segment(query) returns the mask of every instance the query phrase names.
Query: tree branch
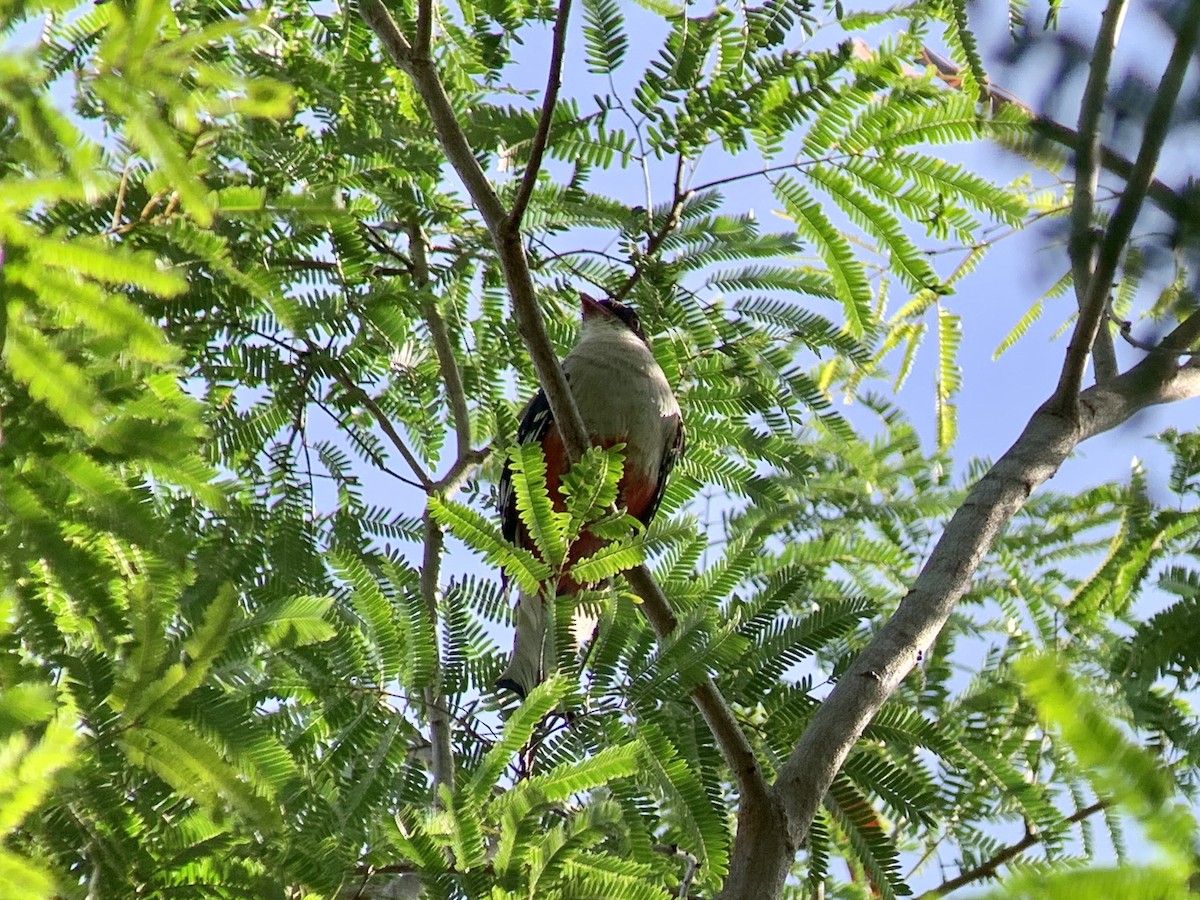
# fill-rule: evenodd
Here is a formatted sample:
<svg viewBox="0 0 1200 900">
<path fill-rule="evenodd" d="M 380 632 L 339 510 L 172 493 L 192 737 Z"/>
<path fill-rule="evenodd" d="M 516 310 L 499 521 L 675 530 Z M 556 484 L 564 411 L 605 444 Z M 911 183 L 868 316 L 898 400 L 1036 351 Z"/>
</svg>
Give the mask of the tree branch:
<svg viewBox="0 0 1200 900">
<path fill-rule="evenodd" d="M 723 757 L 732 770 L 743 802 L 760 803 L 767 802 L 768 787 L 749 742 L 729 707 L 710 678 L 692 688 L 691 696 L 715 738 Z M 675 630 L 677 620 L 664 593 L 644 564 L 626 572 L 626 579 L 642 599 L 645 614 L 658 638 L 663 640 Z"/>
<path fill-rule="evenodd" d="M 341 266 L 337 262 L 325 260 L 307 259 L 285 259 L 272 261 L 268 264 L 284 268 L 300 270 L 341 272 Z M 406 276 L 411 274 L 409 269 L 391 266 L 374 265 L 369 268 L 369 277 L 386 276 Z"/>
<path fill-rule="evenodd" d="M 844 673 L 827 699 L 822 703 L 779 773 L 771 790 L 784 810 L 788 840 L 771 838 L 771 807 L 762 819 L 746 827 L 758 840 L 743 840 L 742 817 L 722 900 L 753 900 L 779 890 L 796 848 L 802 846 L 818 809 L 837 772 L 868 723 L 936 638 L 998 534 L 1018 511 L 1035 488 L 1052 476 L 1067 456 L 1083 440 L 1116 427 L 1147 406 L 1200 396 L 1200 368 L 1180 367 L 1169 353 L 1154 353 L 1108 384 L 1092 386 L 1079 396 L 1079 417 L 1062 415 L 1052 397 L 1035 412 L 1020 437 L 971 490 L 946 527 L 933 552 L 898 609 Z M 1200 338 L 1199 314 L 1186 320 L 1172 335 L 1178 343 Z"/>
<path fill-rule="evenodd" d="M 1030 116 L 1030 127 L 1036 135 L 1068 149 L 1076 149 L 1080 137 L 1076 131 L 1048 117 L 1035 113 L 1029 106 L 1001 87 L 988 83 L 980 87 L 987 99 L 996 106 L 1015 106 Z M 1148 189 L 1147 198 L 1178 222 L 1200 227 L 1200 209 L 1189 197 L 1179 193 L 1158 179 L 1153 179 Z M 916 60 L 924 65 L 929 65 L 938 70 L 939 77 L 951 87 L 956 87 L 960 77 L 960 66 L 924 47 Z M 1123 155 L 1104 145 L 1100 146 L 1100 163 L 1102 168 L 1125 180 L 1130 178 L 1135 163 Z"/>
<path fill-rule="evenodd" d="M 959 888 L 983 879 L 994 877 L 999 869 L 1026 850 L 1044 841 L 1051 832 L 1028 832 L 1024 838 L 1004 848 L 979 865 L 951 879 L 947 879 L 941 885 L 922 894 L 916 900 L 935 900 Z M 1063 825 L 1076 824 L 1107 808 L 1111 805 L 1109 801 L 1101 800 L 1075 812 L 1064 820 Z"/>
<path fill-rule="evenodd" d="M 1075 292 L 1081 315 L 1085 307 L 1095 268 L 1095 236 L 1093 230 L 1095 195 L 1098 186 L 1100 169 L 1101 125 L 1107 93 L 1108 75 L 1126 9 L 1126 0 L 1110 0 L 1103 15 L 1090 66 L 1088 79 L 1080 109 L 1075 167 L 1076 171 L 1069 246 Z M 1098 330 L 1093 359 L 1097 382 L 1109 381 L 1117 374 L 1116 361 L 1110 333 L 1104 328 Z"/>
<path fill-rule="evenodd" d="M 430 290 L 430 281 L 427 252 L 427 240 L 419 222 L 414 219 L 407 225 L 412 259 L 412 278 L 421 295 L 422 314 L 430 333 L 438 360 L 440 372 L 445 385 L 456 435 L 456 461 L 471 453 L 471 439 L 470 416 L 460 371 L 444 318 Z"/>
<path fill-rule="evenodd" d="M 418 56 L 381 0 L 364 0 L 360 4 L 360 15 L 380 40 L 382 45 L 397 66 L 409 75 L 423 100 L 448 159 L 463 182 L 490 231 L 506 217 L 503 207 L 474 154 L 458 122 L 457 116 L 430 58 Z"/>
<path fill-rule="evenodd" d="M 519 329 L 560 432 L 569 461 L 577 461 L 590 446 L 590 439 L 544 325 L 519 228 L 506 213 L 471 149 L 437 73 L 428 60 L 414 59 L 408 44 L 380 0 L 362 0 L 360 14 L 377 35 L 397 65 L 408 73 L 429 111 L 445 153 L 462 180 L 491 235 L 505 277 Z M 698 687 L 708 710 L 700 710 L 712 728 L 721 727 L 723 734 L 714 733 L 721 751 L 750 746 L 731 711 L 712 682 Z M 646 614 L 664 622 L 675 622 L 667 600 L 646 569 L 639 574 Z M 662 228 L 647 247 L 656 249 L 677 224 L 686 197 L 677 191 L 672 210 Z M 739 778 L 749 778 L 750 767 L 741 752 L 725 758 Z M 635 270 L 623 291 L 627 292 L 641 275 Z"/>
<path fill-rule="evenodd" d="M 537 128 L 531 147 L 529 157 L 518 192 L 509 215 L 509 227 L 515 230 L 520 228 L 522 219 L 532 195 L 547 144 L 561 80 L 562 65 L 565 52 L 566 34 L 572 0 L 560 0 L 553 32 L 551 56 L 545 94 Z"/>
<path fill-rule="evenodd" d="M 433 0 L 418 0 L 417 9 L 417 34 L 415 46 L 415 55 L 424 59 L 428 59 L 430 55 L 432 35 L 432 14 Z"/>
<path fill-rule="evenodd" d="M 397 65 L 409 75 L 428 110 L 447 158 L 466 187 L 493 240 L 513 304 L 515 318 L 562 436 L 570 459 L 577 460 L 589 446 L 586 432 L 545 329 L 519 230 L 513 227 L 501 202 L 472 151 L 441 81 L 431 62 L 413 58 L 408 44 L 381 0 L 363 0 L 360 6 L 361 16 L 375 32 Z"/>
<path fill-rule="evenodd" d="M 682 212 L 687 200 L 694 192 L 682 190 L 680 179 L 683 160 L 681 155 L 677 163 L 676 188 L 671 207 L 661 227 L 650 237 L 638 263 L 620 288 L 612 294 L 613 299 L 623 301 L 644 274 L 646 260 L 653 258 L 669 235 L 679 226 Z"/>
<path fill-rule="evenodd" d="M 370 395 L 351 379 L 335 359 L 331 368 L 333 376 L 344 389 L 370 412 L 378 425 L 409 466 L 420 482 L 421 487 L 427 492 L 432 489 L 432 482 L 429 475 L 392 424 L 389 418 Z M 320 349 L 309 343 L 310 352 L 316 352 Z"/>
<path fill-rule="evenodd" d="M 455 783 L 455 765 L 451 740 L 451 724 L 442 689 L 441 654 L 436 634 L 439 620 L 440 570 L 444 546 L 444 533 L 427 508 L 422 516 L 424 551 L 420 575 L 420 588 L 427 615 L 434 628 L 435 636 L 433 651 L 434 665 L 430 684 L 424 688 L 425 708 L 430 730 L 434 803 L 440 803 L 438 788 L 443 785 L 453 792 Z"/>
<path fill-rule="evenodd" d="M 1181 22 L 1173 50 L 1160 82 L 1152 104 L 1134 168 L 1102 240 L 1085 301 L 1082 305 L 1053 401 L 1061 410 L 1073 412 L 1078 408 L 1079 394 L 1087 358 L 1103 319 L 1112 282 L 1150 184 L 1168 129 L 1173 109 L 1200 35 L 1200 0 L 1191 0 Z"/>
</svg>

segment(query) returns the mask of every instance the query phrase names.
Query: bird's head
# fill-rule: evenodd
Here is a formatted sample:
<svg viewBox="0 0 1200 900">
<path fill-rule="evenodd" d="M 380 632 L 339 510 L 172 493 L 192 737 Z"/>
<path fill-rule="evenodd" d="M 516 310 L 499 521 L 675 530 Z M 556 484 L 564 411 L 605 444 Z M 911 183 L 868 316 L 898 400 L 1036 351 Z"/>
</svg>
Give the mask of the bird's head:
<svg viewBox="0 0 1200 900">
<path fill-rule="evenodd" d="M 641 328 L 637 313 L 633 308 L 610 298 L 597 299 L 587 294 L 580 293 L 581 303 L 582 319 L 585 325 L 591 320 L 618 322 L 634 334 L 645 343 L 646 338 Z"/>
</svg>

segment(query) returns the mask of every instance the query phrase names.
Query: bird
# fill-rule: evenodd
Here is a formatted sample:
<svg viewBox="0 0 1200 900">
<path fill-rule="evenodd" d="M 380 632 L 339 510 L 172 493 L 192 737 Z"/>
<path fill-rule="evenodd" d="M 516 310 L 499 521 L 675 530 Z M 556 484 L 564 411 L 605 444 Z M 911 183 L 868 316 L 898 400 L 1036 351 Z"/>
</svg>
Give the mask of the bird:
<svg viewBox="0 0 1200 900">
<path fill-rule="evenodd" d="M 581 294 L 581 325 L 577 341 L 561 364 L 591 443 L 605 448 L 624 443 L 624 471 L 618 486 L 617 505 L 646 526 L 650 523 L 662 501 L 668 478 L 685 445 L 684 427 L 677 399 L 664 373 L 652 354 L 635 309 L 617 300 Z M 512 659 L 495 684 L 524 698 L 543 678 L 547 646 L 544 609 L 547 598 L 540 594 L 519 596 Z M 517 443 L 540 442 L 546 461 L 546 484 L 556 510 L 565 508 L 558 485 L 570 462 L 544 390 L 539 390 L 527 404 L 517 431 Z M 537 552 L 519 517 L 510 467 L 505 465 L 500 479 L 498 504 L 503 538 L 516 545 Z M 570 548 L 568 559 L 570 563 L 593 554 L 607 542 L 585 530 Z M 557 584 L 558 595 L 577 593 L 583 587 L 566 575 Z M 576 632 L 579 645 L 587 638 Z"/>
</svg>

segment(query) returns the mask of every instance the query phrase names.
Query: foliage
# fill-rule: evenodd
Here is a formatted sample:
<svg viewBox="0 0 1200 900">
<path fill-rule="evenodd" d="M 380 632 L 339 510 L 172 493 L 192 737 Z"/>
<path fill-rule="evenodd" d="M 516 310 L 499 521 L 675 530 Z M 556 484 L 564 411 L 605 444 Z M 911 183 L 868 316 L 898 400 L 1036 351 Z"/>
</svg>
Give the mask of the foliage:
<svg viewBox="0 0 1200 900">
<path fill-rule="evenodd" d="M 654 524 L 642 532 L 613 512 L 620 453 L 595 451 L 567 478 L 565 511 L 552 509 L 537 448 L 511 451 L 518 507 L 539 554 L 514 549 L 499 535 L 491 493 L 534 375 L 508 310 L 499 261 L 478 216 L 448 172 L 429 112 L 406 77 L 386 64 L 354 7 L 275 2 L 254 15 L 212 0 L 113 2 L 73 9 L 55 3 L 0 5 L 0 272 L 3 432 L 0 448 L 0 825 L 0 893 L 9 896 L 334 897 L 382 874 L 417 880 L 432 897 L 646 898 L 715 893 L 728 871 L 737 788 L 689 694 L 711 675 L 749 733 L 761 769 L 776 772 L 832 682 L 901 599 L 968 479 L 952 475 L 962 323 L 953 292 L 985 249 L 988 226 L 1015 228 L 1062 205 L 943 160 L 939 146 L 1024 132 L 1018 114 L 980 115 L 981 63 L 963 3 L 920 0 L 879 15 L 791 0 L 735 8 L 586 0 L 572 38 L 595 78 L 559 103 L 524 224 L 530 263 L 555 344 L 569 345 L 580 286 L 634 302 L 684 409 L 689 444 Z M 1188 816 L 1153 806 L 1196 790 L 1197 722 L 1182 693 L 1195 687 L 1199 576 L 1193 565 L 1200 455 L 1192 434 L 1169 433 L 1173 504 L 1152 505 L 1142 475 L 1075 496 L 1036 495 L 981 568 L 971 592 L 914 676 L 869 727 L 827 796 L 796 867 L 795 895 L 896 896 L 910 893 L 908 863 L 941 855 L 964 873 L 988 864 L 1014 825 L 1040 836 L 1009 863 L 1058 873 L 1101 852 L 1090 818 L 1073 816 L 1101 796 L 1125 805 L 1142 824 L 1179 823 L 1164 879 L 1183 873 Z M 439 11 L 434 57 L 463 130 L 506 203 L 516 195 L 539 121 L 518 56 L 556 12 L 547 3 L 463 3 Z M 614 583 L 583 598 L 600 616 L 595 641 L 520 705 L 494 691 L 510 614 L 493 568 L 523 587 L 564 575 L 570 543 L 585 524 L 618 543 L 567 568 L 582 581 Z M 935 354 L 937 446 L 927 453 L 904 414 L 872 391 L 903 384 L 920 352 Z M 658 642 L 618 572 L 647 558 L 680 621 Z M 961 92 L 906 66 L 925 41 L 944 41 L 967 71 Z M 780 225 L 769 229 L 736 195 L 749 179 L 770 183 Z M 1085 692 L 1029 652 L 1050 649 L 1089 687 L 1085 721 L 1063 714 Z M 453 778 L 433 781 L 437 715 L 449 716 Z M 1122 819 L 1106 805 L 1103 827 L 1123 859 Z M 1136 777 L 1101 759 L 1089 741 L 1137 764 Z M 1172 598 L 1157 616 L 1138 615 L 1140 597 Z M 888 35 L 867 53 L 857 35 L 882 23 Z M 401 3 L 392 12 L 414 34 L 418 10 Z M 853 421 L 833 408 L 837 394 L 857 402 Z"/>
</svg>

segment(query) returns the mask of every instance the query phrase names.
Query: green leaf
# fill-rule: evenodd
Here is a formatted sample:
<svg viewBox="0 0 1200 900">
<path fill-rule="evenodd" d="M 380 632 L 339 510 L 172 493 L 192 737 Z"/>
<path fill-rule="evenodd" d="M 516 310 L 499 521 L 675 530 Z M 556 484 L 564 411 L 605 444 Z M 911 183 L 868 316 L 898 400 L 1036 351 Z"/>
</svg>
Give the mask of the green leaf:
<svg viewBox="0 0 1200 900">
<path fill-rule="evenodd" d="M 649 726 L 639 730 L 639 740 L 643 748 L 642 761 L 644 774 L 656 783 L 665 796 L 679 835 L 672 839 L 695 855 L 700 864 L 715 878 L 723 877 L 728 865 L 728 833 L 710 798 L 706 793 L 696 773 L 667 737 L 657 727 Z"/>
<path fill-rule="evenodd" d="M 506 722 L 500 737 L 485 754 L 470 779 L 459 789 L 466 802 L 477 807 L 483 803 L 516 753 L 528 742 L 541 721 L 558 705 L 567 690 L 567 684 L 564 678 L 552 676 L 534 688 Z"/>
<path fill-rule="evenodd" d="M 567 520 L 564 529 L 567 540 L 573 541 L 578 537 L 583 526 L 606 515 L 610 507 L 616 503 L 619 483 L 623 473 L 623 444 L 608 448 L 590 447 L 562 478 L 560 488 L 566 508 Z"/>
<path fill-rule="evenodd" d="M 15 830 L 53 788 L 57 773 L 73 762 L 79 735 L 74 718 L 64 709 L 49 723 L 40 739 L 34 743 L 25 733 L 11 734 L 0 742 L 0 834 L 7 835 Z M 35 868 L 25 868 L 21 859 L 1 851 L 0 858 L 6 858 L 14 867 L 13 872 L 35 879 L 44 874 Z"/>
<path fill-rule="evenodd" d="M 39 331 L 27 325 L 22 319 L 23 308 L 18 304 L 8 304 L 8 324 L 4 354 L 7 367 L 15 379 L 25 385 L 32 396 L 43 402 L 68 425 L 86 432 L 93 432 L 99 427 L 101 406 L 95 388 L 83 371 L 73 363 Z"/>
<path fill-rule="evenodd" d="M 611 74 L 619 68 L 624 59 L 628 46 L 628 38 L 624 31 L 624 18 L 618 0 L 583 0 L 584 18 L 585 58 L 590 72 L 598 74 Z"/>
<path fill-rule="evenodd" d="M 540 442 L 534 441 L 514 446 L 510 454 L 509 467 L 519 515 L 541 557 L 554 571 L 560 569 L 566 559 L 567 549 L 567 516 L 555 511 L 546 483 L 546 461 Z"/>
<path fill-rule="evenodd" d="M 944 305 L 938 305 L 938 361 L 936 391 L 937 446 L 940 451 L 948 450 L 954 443 L 957 432 L 957 406 L 952 402 L 961 385 L 961 370 L 958 363 L 958 352 L 961 344 L 962 332 L 961 318 L 956 314 L 949 312 Z"/>
<path fill-rule="evenodd" d="M 152 770 L 183 796 L 192 798 L 207 808 L 219 808 L 223 802 L 228 802 L 251 821 L 265 827 L 277 813 L 251 786 L 244 782 L 237 772 L 211 743 L 196 733 L 188 722 L 166 716 L 153 716 L 123 731 L 121 741 L 131 761 Z M 254 786 L 261 790 L 266 788 L 261 782 Z"/>
<path fill-rule="evenodd" d="M 570 568 L 570 577 L 581 584 L 596 584 L 619 573 L 641 564 L 645 558 L 641 543 L 623 544 L 612 541 L 591 555 L 576 562 Z"/>
<path fill-rule="evenodd" d="M 180 648 L 181 661 L 166 668 L 152 681 L 146 681 L 147 672 L 134 669 L 128 673 L 128 678 L 114 693 L 114 700 L 123 701 L 122 715 L 131 722 L 148 714 L 161 715 L 169 712 L 203 683 L 213 665 L 225 647 L 234 621 L 241 613 L 237 590 L 228 582 L 219 588 L 211 602 L 206 607 L 202 621 Z"/>
<path fill-rule="evenodd" d="M 271 648 L 296 647 L 319 643 L 332 639 L 336 633 L 334 626 L 327 619 L 334 602 L 332 597 L 302 596 L 282 598 L 256 611 L 254 615 L 233 625 L 229 636 L 244 634 L 263 640 Z"/>
<path fill-rule="evenodd" d="M 522 590 L 535 593 L 540 583 L 552 574 L 550 567 L 527 550 L 513 547 L 504 540 L 497 527 L 480 514 L 464 505 L 431 496 L 428 501 L 430 510 L 436 521 L 447 528 L 457 537 L 474 550 L 483 554 L 490 564 L 502 567 L 508 576 L 514 579 Z"/>
<path fill-rule="evenodd" d="M 806 189 L 794 180 L 785 176 L 780 178 L 774 185 L 776 194 L 783 203 L 787 215 L 795 224 L 800 234 L 813 242 L 826 264 L 846 316 L 845 329 L 852 337 L 862 337 L 871 324 L 871 289 L 861 262 L 856 258 L 848 240 L 832 223 Z"/>
<path fill-rule="evenodd" d="M 1128 814 L 1135 818 L 1164 863 L 1155 876 L 1182 889 L 1193 873 L 1194 843 L 1198 829 L 1196 819 L 1177 792 L 1171 772 L 1150 752 L 1134 743 L 1110 716 L 1096 692 L 1089 689 L 1063 667 L 1053 654 L 1030 655 L 1019 661 L 1017 670 L 1040 716 L 1063 736 L 1099 795 L 1110 797 Z"/>
</svg>

